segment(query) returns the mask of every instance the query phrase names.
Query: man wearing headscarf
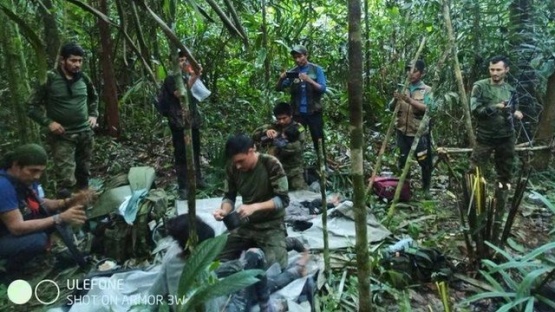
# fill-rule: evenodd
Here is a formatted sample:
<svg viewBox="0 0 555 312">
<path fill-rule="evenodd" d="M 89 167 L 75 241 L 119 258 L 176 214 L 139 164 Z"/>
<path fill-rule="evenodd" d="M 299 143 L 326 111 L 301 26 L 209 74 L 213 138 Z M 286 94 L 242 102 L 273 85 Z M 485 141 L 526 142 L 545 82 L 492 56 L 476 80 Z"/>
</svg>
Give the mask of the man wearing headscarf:
<svg viewBox="0 0 555 312">
<path fill-rule="evenodd" d="M 38 144 L 25 144 L 6 154 L 0 164 L 0 260 L 7 260 L 6 267 L 9 273 L 18 269 L 37 255 L 46 251 L 49 246 L 49 235 L 57 225 L 67 223 L 73 225 L 82 225 L 86 220 L 86 215 L 82 205 L 85 200 L 81 195 L 70 199 L 50 199 L 44 198 L 43 192 L 38 180 L 46 167 L 47 157 L 45 150 Z"/>
</svg>

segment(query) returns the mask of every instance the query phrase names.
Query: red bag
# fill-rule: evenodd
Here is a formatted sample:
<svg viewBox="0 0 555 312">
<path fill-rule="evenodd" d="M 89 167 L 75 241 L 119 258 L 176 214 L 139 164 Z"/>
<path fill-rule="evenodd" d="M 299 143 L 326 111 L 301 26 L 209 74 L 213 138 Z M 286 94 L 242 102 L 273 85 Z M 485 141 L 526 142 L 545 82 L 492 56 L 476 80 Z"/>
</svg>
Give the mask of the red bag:
<svg viewBox="0 0 555 312">
<path fill-rule="evenodd" d="M 398 183 L 399 179 L 395 177 L 376 177 L 373 184 L 373 189 L 375 194 L 380 198 L 384 198 L 389 201 L 393 200 Z M 401 191 L 400 198 L 399 200 L 405 202 L 410 201 L 411 195 L 410 188 L 410 184 L 406 181 L 405 181 Z"/>
</svg>

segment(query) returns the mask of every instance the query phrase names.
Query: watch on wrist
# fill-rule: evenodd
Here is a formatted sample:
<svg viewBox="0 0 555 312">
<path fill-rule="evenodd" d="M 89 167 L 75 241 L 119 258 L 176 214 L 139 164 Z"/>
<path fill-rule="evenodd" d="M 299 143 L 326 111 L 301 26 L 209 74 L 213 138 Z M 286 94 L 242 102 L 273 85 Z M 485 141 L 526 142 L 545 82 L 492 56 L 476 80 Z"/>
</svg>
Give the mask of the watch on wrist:
<svg viewBox="0 0 555 312">
<path fill-rule="evenodd" d="M 62 225 L 63 221 L 62 220 L 60 214 L 56 214 L 52 216 L 54 221 L 55 225 Z"/>
</svg>

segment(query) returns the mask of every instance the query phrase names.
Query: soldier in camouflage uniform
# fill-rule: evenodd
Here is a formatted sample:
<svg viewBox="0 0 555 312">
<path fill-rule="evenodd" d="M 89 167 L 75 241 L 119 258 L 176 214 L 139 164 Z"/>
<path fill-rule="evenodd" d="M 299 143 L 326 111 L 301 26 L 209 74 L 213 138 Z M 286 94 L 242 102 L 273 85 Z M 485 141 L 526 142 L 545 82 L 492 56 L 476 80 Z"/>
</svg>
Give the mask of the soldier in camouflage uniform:
<svg viewBox="0 0 555 312">
<path fill-rule="evenodd" d="M 471 158 L 471 169 L 472 173 L 477 166 L 483 168 L 490 156 L 494 150 L 495 167 L 497 172 L 498 188 L 503 189 L 510 189 L 515 151 L 515 132 L 512 118 L 522 119 L 523 115 L 518 109 L 518 101 L 514 95 L 515 89 L 504 80 L 509 71 L 508 60 L 505 56 L 496 56 L 491 59 L 489 63 L 490 78 L 477 81 L 473 86 L 471 98 L 471 110 L 476 121 L 476 141 Z"/>
<path fill-rule="evenodd" d="M 280 102 L 274 107 L 273 112 L 276 119 L 276 123 L 262 126 L 255 131 L 253 138 L 262 148 L 267 148 L 269 154 L 276 156 L 281 163 L 286 173 L 290 190 L 299 190 L 308 189 L 303 177 L 304 168 L 302 155 L 305 136 L 304 127 L 293 120 L 291 105 L 285 102 Z"/>
<path fill-rule="evenodd" d="M 397 144 L 400 150 L 400 156 L 398 165 L 401 170 L 403 169 L 421 121 L 427 109 L 432 108 L 433 101 L 431 99 L 431 87 L 425 84 L 421 79 L 424 76 L 425 64 L 423 60 L 417 60 L 415 64 L 415 68 L 411 71 L 412 64 L 408 64 L 406 68 L 409 78 L 410 85 L 404 94 L 399 93 L 395 93 L 394 96 L 398 101 L 394 104 L 400 106 L 396 117 L 396 122 Z M 424 134 L 420 138 L 416 151 L 416 158 L 421 168 L 422 174 L 422 186 L 426 196 L 427 196 L 431 185 L 431 181 L 433 165 L 431 139 L 430 129 L 429 125 Z"/>
<path fill-rule="evenodd" d="M 93 145 L 93 128 L 97 127 L 98 105 L 98 95 L 88 76 L 81 72 L 81 68 L 85 51 L 78 45 L 74 43 L 68 43 L 61 48 L 60 63 L 56 70 L 48 72 L 46 83 L 35 89 L 29 104 L 29 117 L 48 130 L 47 141 L 50 146 L 54 165 L 54 172 L 57 184 L 58 197 L 68 197 L 74 188 L 83 189 L 88 188 L 90 173 L 90 167 Z"/>
<path fill-rule="evenodd" d="M 287 178 L 279 160 L 273 156 L 256 152 L 252 139 L 246 135 L 240 134 L 229 138 L 226 144 L 225 151 L 226 156 L 231 162 L 226 169 L 225 194 L 220 208 L 213 213 L 216 220 L 220 221 L 234 210 L 242 220 L 242 225 L 230 233 L 225 247 L 218 259 L 224 261 L 231 261 L 239 258 L 242 252 L 252 248 L 258 248 L 262 250 L 265 256 L 267 267 L 277 262 L 283 268 L 287 266 L 286 235 L 284 223 L 285 209 L 289 203 Z M 242 204 L 235 210 L 235 201 L 238 194 L 242 196 Z"/>
</svg>

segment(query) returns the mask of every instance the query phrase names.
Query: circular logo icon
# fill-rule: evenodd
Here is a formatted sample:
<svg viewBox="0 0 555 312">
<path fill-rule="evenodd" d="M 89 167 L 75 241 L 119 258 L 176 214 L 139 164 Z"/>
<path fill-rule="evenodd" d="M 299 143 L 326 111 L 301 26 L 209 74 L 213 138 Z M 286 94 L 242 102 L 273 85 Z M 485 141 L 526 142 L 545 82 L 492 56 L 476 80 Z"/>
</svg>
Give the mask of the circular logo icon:
<svg viewBox="0 0 555 312">
<path fill-rule="evenodd" d="M 27 281 L 19 279 L 14 281 L 10 283 L 7 290 L 7 294 L 10 301 L 14 303 L 19 305 L 27 303 L 30 300 L 33 293 L 31 285 Z"/>
<path fill-rule="evenodd" d="M 52 280 L 48 279 L 47 279 L 40 281 L 35 287 L 35 292 L 34 290 L 35 297 L 39 302 L 45 305 L 48 305 L 53 303 L 57 301 L 60 295 L 60 289 L 56 282 Z M 57 293 L 54 299 L 50 301 L 46 301 L 40 298 L 38 292 L 39 286 L 40 286 L 45 283 L 53 284 L 57 291 Z M 44 286 L 47 287 L 49 286 Z"/>
</svg>

